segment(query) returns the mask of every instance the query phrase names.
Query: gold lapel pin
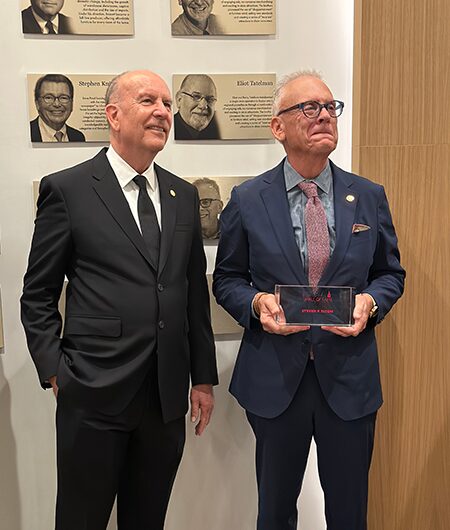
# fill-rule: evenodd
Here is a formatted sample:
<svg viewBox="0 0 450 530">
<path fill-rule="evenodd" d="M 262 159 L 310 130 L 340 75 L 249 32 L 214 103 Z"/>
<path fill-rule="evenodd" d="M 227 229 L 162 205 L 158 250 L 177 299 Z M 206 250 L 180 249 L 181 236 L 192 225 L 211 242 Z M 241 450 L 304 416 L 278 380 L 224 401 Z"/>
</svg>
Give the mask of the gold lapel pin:
<svg viewBox="0 0 450 530">
<path fill-rule="evenodd" d="M 348 195 L 347 194 L 346 199 L 349 202 L 353 202 L 355 199 L 356 198 L 352 195 Z"/>
<path fill-rule="evenodd" d="M 176 196 L 176 192 L 172 189 L 170 189 L 170 193 L 172 197 L 175 197 Z"/>
</svg>

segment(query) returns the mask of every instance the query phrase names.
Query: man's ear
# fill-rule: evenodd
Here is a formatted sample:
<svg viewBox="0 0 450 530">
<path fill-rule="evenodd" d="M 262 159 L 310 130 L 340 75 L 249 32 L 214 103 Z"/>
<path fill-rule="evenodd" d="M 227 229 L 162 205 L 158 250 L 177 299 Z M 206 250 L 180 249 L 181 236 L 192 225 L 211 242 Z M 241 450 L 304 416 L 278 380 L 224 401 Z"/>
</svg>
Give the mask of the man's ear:
<svg viewBox="0 0 450 530">
<path fill-rule="evenodd" d="M 219 213 L 218 211 L 219 215 L 222 211 L 223 209 L 223 201 L 221 200 L 219 201 L 220 205 L 219 208 Z"/>
<path fill-rule="evenodd" d="M 272 131 L 273 136 L 280 142 L 283 142 L 285 139 L 284 124 L 282 120 L 277 116 L 273 116 L 271 120 L 270 126 Z"/>
<path fill-rule="evenodd" d="M 105 111 L 107 119 L 111 129 L 115 131 L 119 131 L 119 117 L 118 117 L 120 110 L 118 106 L 110 103 L 105 107 Z"/>
</svg>

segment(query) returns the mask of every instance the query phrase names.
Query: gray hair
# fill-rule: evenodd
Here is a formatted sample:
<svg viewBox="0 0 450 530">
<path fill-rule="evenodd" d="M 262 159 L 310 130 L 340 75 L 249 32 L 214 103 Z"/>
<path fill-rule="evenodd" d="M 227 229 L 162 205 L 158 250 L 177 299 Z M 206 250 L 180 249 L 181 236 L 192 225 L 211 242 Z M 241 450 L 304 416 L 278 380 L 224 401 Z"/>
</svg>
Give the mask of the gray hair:
<svg viewBox="0 0 450 530">
<path fill-rule="evenodd" d="M 199 178 L 192 182 L 193 185 L 198 188 L 201 185 L 207 185 L 212 188 L 215 189 L 220 199 L 220 190 L 219 186 L 216 181 L 206 177 L 202 177 L 204 178 Z"/>
<path fill-rule="evenodd" d="M 106 91 L 105 98 L 105 105 L 107 105 L 112 102 L 110 101 L 113 99 L 117 96 L 119 82 L 122 77 L 129 73 L 129 71 L 125 71 L 118 75 L 113 78 L 110 82 Z"/>
<path fill-rule="evenodd" d="M 273 102 L 272 111 L 273 116 L 276 116 L 280 110 L 280 104 L 284 89 L 289 83 L 301 77 L 313 77 L 323 81 L 323 77 L 319 71 L 312 69 L 305 69 L 288 74 L 281 78 L 281 79 L 277 84 L 274 94 Z"/>
</svg>

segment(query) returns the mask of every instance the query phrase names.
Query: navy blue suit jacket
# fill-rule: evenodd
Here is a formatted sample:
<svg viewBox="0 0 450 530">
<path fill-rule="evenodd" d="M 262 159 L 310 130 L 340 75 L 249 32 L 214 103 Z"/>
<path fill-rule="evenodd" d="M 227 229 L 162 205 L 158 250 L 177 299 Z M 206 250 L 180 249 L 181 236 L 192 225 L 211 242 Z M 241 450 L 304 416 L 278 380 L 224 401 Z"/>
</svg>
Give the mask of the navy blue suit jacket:
<svg viewBox="0 0 450 530">
<path fill-rule="evenodd" d="M 312 343 L 315 354 L 315 367 L 322 391 L 331 408 L 344 420 L 352 420 L 376 411 L 382 402 L 378 360 L 374 328 L 385 316 L 402 293 L 405 273 L 400 264 L 396 237 L 383 187 L 332 165 L 336 230 L 336 247 L 319 283 L 326 285 L 349 285 L 355 287 L 356 293 L 367 292 L 373 296 L 379 307 L 378 314 L 358 337 L 343 338 L 314 326 L 306 332 L 283 336 L 264 332 L 259 321 L 252 316 L 251 301 L 258 291 L 274 292 L 274 284 L 308 284 L 293 231 L 285 186 L 283 161 L 278 166 L 234 189 L 229 203 L 221 215 L 221 237 L 218 249 L 213 289 L 217 300 L 245 329 L 231 383 L 230 390 L 244 408 L 257 415 L 269 418 L 278 416 L 288 407 L 297 389 L 307 363 Z M 352 234 L 354 223 L 369 225 L 370 230 Z M 352 202 L 346 198 L 350 195 L 355 198 Z"/>
</svg>

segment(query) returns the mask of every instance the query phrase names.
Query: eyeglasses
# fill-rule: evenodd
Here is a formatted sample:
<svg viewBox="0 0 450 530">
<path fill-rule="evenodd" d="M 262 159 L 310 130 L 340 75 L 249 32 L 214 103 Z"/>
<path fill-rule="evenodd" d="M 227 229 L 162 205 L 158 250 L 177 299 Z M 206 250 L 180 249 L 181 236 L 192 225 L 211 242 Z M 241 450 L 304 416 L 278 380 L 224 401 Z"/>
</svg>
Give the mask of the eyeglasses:
<svg viewBox="0 0 450 530">
<path fill-rule="evenodd" d="M 47 94 L 39 97 L 47 104 L 50 105 L 50 104 L 54 104 L 55 100 L 58 100 L 60 104 L 64 105 L 69 103 L 72 99 L 72 97 L 67 95 L 63 95 L 55 96 L 51 94 Z"/>
<path fill-rule="evenodd" d="M 197 92 L 191 93 L 193 94 L 189 93 L 182 91 L 180 93 L 189 96 L 194 102 L 198 103 L 203 99 L 205 99 L 206 103 L 210 106 L 212 106 L 217 102 L 217 98 L 213 96 L 206 96 L 201 94 Z"/>
<path fill-rule="evenodd" d="M 209 208 L 211 205 L 213 201 L 220 201 L 220 199 L 206 198 L 202 198 L 204 199 L 200 199 L 200 206 L 204 208 Z"/>
<path fill-rule="evenodd" d="M 332 118 L 337 118 L 342 114 L 344 106 L 344 102 L 336 100 L 333 100 L 322 104 L 316 101 L 308 101 L 294 105 L 286 109 L 281 110 L 276 114 L 279 116 L 284 113 L 289 112 L 293 110 L 301 110 L 306 117 L 311 119 L 319 116 L 324 107 Z"/>
</svg>

